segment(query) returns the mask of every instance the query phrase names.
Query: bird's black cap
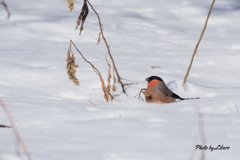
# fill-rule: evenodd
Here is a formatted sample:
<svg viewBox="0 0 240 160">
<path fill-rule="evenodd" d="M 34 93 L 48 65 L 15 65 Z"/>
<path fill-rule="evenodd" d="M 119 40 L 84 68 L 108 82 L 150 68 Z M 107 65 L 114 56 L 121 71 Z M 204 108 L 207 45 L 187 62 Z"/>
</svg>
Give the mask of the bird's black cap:
<svg viewBox="0 0 240 160">
<path fill-rule="evenodd" d="M 153 80 L 156 80 L 163 81 L 160 77 L 156 76 L 151 76 L 145 79 L 147 80 L 145 81 L 149 82 Z"/>
</svg>

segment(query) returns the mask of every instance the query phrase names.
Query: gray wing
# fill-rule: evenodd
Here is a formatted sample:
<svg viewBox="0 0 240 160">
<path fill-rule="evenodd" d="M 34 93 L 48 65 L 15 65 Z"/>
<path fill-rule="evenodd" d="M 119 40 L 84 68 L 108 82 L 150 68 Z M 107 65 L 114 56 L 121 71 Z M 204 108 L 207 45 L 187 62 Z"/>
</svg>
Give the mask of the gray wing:
<svg viewBox="0 0 240 160">
<path fill-rule="evenodd" d="M 160 82 L 159 84 L 159 88 L 158 86 L 159 90 L 160 90 L 168 97 L 173 97 L 171 98 L 183 100 L 183 98 L 182 98 L 176 94 L 171 91 L 165 84 L 164 82 Z"/>
<path fill-rule="evenodd" d="M 167 87 L 163 81 L 161 82 L 159 82 L 158 89 L 168 97 L 171 97 L 173 94 L 173 92 Z"/>
</svg>

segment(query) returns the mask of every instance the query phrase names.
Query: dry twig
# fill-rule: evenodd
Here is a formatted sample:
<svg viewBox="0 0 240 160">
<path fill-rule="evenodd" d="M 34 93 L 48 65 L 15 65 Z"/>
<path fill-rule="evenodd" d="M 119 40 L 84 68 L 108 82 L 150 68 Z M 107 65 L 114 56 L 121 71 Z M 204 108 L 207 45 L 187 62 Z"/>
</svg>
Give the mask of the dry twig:
<svg viewBox="0 0 240 160">
<path fill-rule="evenodd" d="M 141 98 L 141 94 L 142 92 L 145 96 L 144 92 L 145 94 L 146 90 L 144 87 L 143 89 L 141 89 L 139 93 L 134 97 L 136 97 L 141 100 L 144 101 L 142 97 Z"/>
<path fill-rule="evenodd" d="M 211 4 L 207 18 L 205 22 L 205 24 L 199 39 L 195 48 L 193 52 L 189 67 L 188 68 L 188 69 L 184 78 L 183 85 L 184 85 L 186 81 L 190 71 L 194 58 L 197 52 L 198 47 L 201 41 L 207 27 L 207 24 L 212 10 L 215 2 L 215 0 L 213 0 L 212 4 Z"/>
<path fill-rule="evenodd" d="M 100 33 L 99 33 L 104 41 L 105 44 L 108 51 L 108 54 L 112 62 L 113 68 L 117 76 L 118 80 L 118 81 L 121 85 L 123 92 L 123 93 L 127 93 L 126 92 L 124 88 L 124 85 L 119 74 L 115 64 L 115 62 L 113 58 L 111 53 L 110 46 L 109 46 L 107 41 L 103 32 L 103 26 L 101 22 L 101 19 L 99 15 L 95 9 L 94 8 L 89 1 L 90 0 L 86 0 L 89 5 L 90 5 L 92 9 L 95 13 L 98 19 L 100 29 Z M 98 42 L 99 43 L 101 39 L 99 35 Z"/>
<path fill-rule="evenodd" d="M 2 4 L 7 12 L 8 16 L 8 18 L 9 20 L 11 15 L 7 5 L 4 0 L 1 1 L 3 2 L 0 2 L 0 4 Z"/>
<path fill-rule="evenodd" d="M 111 74 L 111 66 L 107 59 L 107 57 L 105 57 L 105 59 L 107 63 L 109 68 L 108 71 L 108 78 L 107 79 L 108 83 L 106 87 L 107 87 L 108 92 L 112 91 L 111 90 L 111 83 L 110 85 L 112 75 Z"/>
<path fill-rule="evenodd" d="M 113 69 L 113 80 L 112 91 L 116 92 L 114 91 L 116 91 L 116 87 L 115 82 L 116 84 L 116 78 L 114 73 L 115 73 Z"/>
<path fill-rule="evenodd" d="M 20 137 L 20 133 L 19 133 L 12 116 L 11 115 L 10 111 L 8 109 L 0 99 L 0 105 L 5 113 L 7 117 L 9 122 L 10 122 L 12 128 L 15 136 L 18 143 L 21 147 L 24 153 L 28 160 L 31 160 L 31 156 L 21 136 Z"/>
<path fill-rule="evenodd" d="M 72 40 L 70 40 L 70 48 L 72 43 L 73 45 L 78 52 L 80 54 L 84 61 L 86 61 L 92 68 L 94 72 L 98 75 L 102 86 L 102 90 L 104 93 L 104 100 L 105 98 L 108 103 L 110 99 L 111 102 L 113 98 L 113 97 L 106 87 L 103 79 L 100 72 L 99 71 L 91 62 L 87 60 L 76 46 Z"/>
</svg>

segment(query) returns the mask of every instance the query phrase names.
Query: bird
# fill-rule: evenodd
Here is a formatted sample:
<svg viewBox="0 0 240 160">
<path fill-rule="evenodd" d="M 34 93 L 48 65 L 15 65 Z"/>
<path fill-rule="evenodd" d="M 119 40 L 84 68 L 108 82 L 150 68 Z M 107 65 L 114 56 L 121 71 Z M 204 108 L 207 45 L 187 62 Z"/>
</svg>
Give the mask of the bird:
<svg viewBox="0 0 240 160">
<path fill-rule="evenodd" d="M 142 93 L 146 96 L 145 97 L 146 101 L 150 103 L 170 103 L 175 102 L 178 100 L 183 100 L 196 99 L 200 99 L 198 98 L 183 98 L 173 92 L 169 89 L 161 78 L 157 76 L 151 76 L 147 78 L 146 79 L 146 80 L 148 83 L 147 89 Z"/>
</svg>

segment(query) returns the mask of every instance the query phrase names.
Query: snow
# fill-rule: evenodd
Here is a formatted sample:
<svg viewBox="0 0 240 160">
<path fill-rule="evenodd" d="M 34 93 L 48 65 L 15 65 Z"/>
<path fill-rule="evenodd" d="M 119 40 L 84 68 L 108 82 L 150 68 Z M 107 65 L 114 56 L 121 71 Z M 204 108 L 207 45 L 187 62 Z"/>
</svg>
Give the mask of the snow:
<svg viewBox="0 0 240 160">
<path fill-rule="evenodd" d="M 29 0 L 14 1 L 8 0 L 7 2 L 11 15 L 10 21 L 6 19 L 7 15 L 4 8 L 0 5 L 0 97 L 11 112 L 17 127 L 33 159 L 38 160 L 82 159 L 87 160 L 146 160 L 199 159 L 202 152 L 194 147 L 202 144 L 199 128 L 199 111 L 203 116 L 203 126 L 207 146 L 213 146 L 224 145 L 231 150 L 205 150 L 206 159 L 230 160 L 238 160 L 240 156 L 239 150 L 240 144 L 240 115 L 240 83 L 239 79 L 240 24 L 239 19 L 240 9 L 239 0 L 226 0 L 216 1 L 206 32 L 201 43 L 186 85 L 182 86 L 183 78 L 188 67 L 191 56 L 203 27 L 212 0 L 174 0 L 122 1 L 116 0 L 108 1 L 90 0 L 100 15 L 104 28 L 104 32 L 108 41 L 120 75 L 125 83 L 138 83 L 126 87 L 127 95 L 123 94 L 119 84 L 116 92 L 112 93 L 114 97 L 113 102 L 108 103 L 104 100 L 99 79 L 88 64 L 83 61 L 77 51 L 73 50 L 79 67 L 76 74 L 80 82 L 80 86 L 75 86 L 68 78 L 66 72 L 66 57 L 70 39 L 72 39 L 87 59 L 97 67 L 106 81 L 108 67 L 105 61 L 107 51 L 103 42 L 96 46 L 99 30 L 97 18 L 91 9 L 80 37 L 78 31 L 74 31 L 79 13 L 82 5 L 82 1 L 75 1 L 75 8 L 72 12 L 68 12 L 66 0 L 40 0 L 36 3 Z M 182 97 L 200 97 L 199 100 L 182 101 L 170 104 L 149 104 L 134 97 L 142 88 L 146 88 L 147 83 L 143 80 L 152 75 L 160 76 L 166 83 L 169 88 Z M 21 158 L 15 153 L 18 148 L 12 129 L 6 128 L 0 128 L 0 160 L 14 160 L 25 159 L 21 151 Z M 10 125 L 4 112 L 0 109 L 0 124 Z M 159 66 L 154 69 L 150 66 Z"/>
</svg>

